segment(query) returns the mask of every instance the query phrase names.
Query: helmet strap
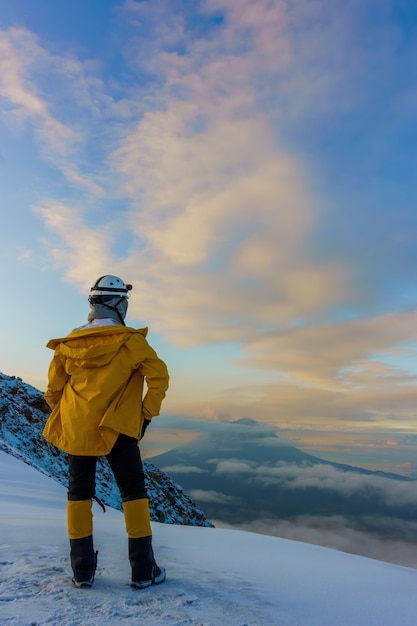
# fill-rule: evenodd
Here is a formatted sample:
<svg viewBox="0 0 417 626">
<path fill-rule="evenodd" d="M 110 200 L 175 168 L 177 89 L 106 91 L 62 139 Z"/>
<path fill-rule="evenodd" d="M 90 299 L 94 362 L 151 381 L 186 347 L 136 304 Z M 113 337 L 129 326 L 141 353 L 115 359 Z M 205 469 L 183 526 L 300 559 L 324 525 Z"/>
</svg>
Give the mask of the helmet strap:
<svg viewBox="0 0 417 626">
<path fill-rule="evenodd" d="M 120 321 L 123 326 L 126 326 L 125 322 L 118 309 L 117 306 L 113 306 L 100 302 L 95 302 L 95 298 L 93 297 L 89 297 L 88 299 L 89 303 L 94 307 L 96 303 L 103 307 L 113 311 L 116 313 Z M 124 297 L 120 297 L 119 304 L 125 299 Z"/>
</svg>

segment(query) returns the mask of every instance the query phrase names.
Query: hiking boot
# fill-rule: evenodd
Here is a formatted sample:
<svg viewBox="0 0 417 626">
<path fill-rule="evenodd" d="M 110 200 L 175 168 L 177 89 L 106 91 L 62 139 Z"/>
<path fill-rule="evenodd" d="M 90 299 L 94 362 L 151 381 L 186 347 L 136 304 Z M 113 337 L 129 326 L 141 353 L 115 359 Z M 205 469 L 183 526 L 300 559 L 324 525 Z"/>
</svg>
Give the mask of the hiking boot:
<svg viewBox="0 0 417 626">
<path fill-rule="evenodd" d="M 91 587 L 93 582 L 97 566 L 97 558 L 98 552 L 93 549 L 93 538 L 91 536 L 80 539 L 70 539 L 70 546 L 71 550 L 70 554 L 72 570 L 74 575 L 72 581 L 77 588 L 82 588 Z"/>
<path fill-rule="evenodd" d="M 135 588 L 140 589 L 146 588 L 152 585 L 160 584 L 165 581 L 166 576 L 166 572 L 164 568 L 158 566 L 155 560 L 152 547 L 152 536 L 137 538 L 129 538 L 129 558 L 132 569 L 131 585 Z"/>
<path fill-rule="evenodd" d="M 134 588 L 138 589 L 142 589 L 152 586 L 150 585 L 155 585 L 160 584 L 164 582 L 166 578 L 166 572 L 164 568 L 160 567 L 155 563 L 152 569 L 152 575 L 151 579 L 147 580 L 132 580 L 131 585 Z"/>
</svg>

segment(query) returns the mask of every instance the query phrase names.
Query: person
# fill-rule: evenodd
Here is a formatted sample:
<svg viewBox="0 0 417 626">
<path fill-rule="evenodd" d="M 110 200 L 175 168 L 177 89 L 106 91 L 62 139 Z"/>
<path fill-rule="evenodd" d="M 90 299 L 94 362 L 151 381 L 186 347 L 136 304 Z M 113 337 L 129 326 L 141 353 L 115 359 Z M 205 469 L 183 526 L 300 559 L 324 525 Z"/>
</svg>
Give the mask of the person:
<svg viewBox="0 0 417 626">
<path fill-rule="evenodd" d="M 97 553 L 94 549 L 93 536 L 92 501 L 95 496 L 95 473 L 98 456 L 106 456 L 121 494 L 128 544 L 128 553 L 132 572 L 130 585 L 140 589 L 165 581 L 165 570 L 157 565 L 153 554 L 149 506 L 139 444 L 153 417 L 158 415 L 168 387 L 169 376 L 166 365 L 146 341 L 147 328 L 137 330 L 125 325 L 129 293 L 133 287 L 117 276 L 106 275 L 99 278 L 90 290 L 88 323 L 74 330 L 64 338 L 51 339 L 46 346 L 54 350 L 48 373 L 48 385 L 44 396 L 52 411 L 43 430 L 44 439 L 68 454 L 69 473 L 67 515 L 73 583 L 78 587 L 91 587 L 97 566 Z"/>
</svg>

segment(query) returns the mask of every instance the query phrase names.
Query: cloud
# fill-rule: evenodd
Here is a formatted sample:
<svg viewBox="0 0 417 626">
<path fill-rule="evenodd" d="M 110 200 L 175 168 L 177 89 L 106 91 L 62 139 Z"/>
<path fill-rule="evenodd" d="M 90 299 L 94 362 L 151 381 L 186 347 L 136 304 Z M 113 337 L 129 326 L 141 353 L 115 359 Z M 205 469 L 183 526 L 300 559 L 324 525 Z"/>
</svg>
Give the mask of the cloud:
<svg viewBox="0 0 417 626">
<path fill-rule="evenodd" d="M 19 262 L 25 265 L 27 264 L 31 264 L 33 260 L 33 254 L 31 250 L 24 248 L 20 247 L 19 250 L 19 254 L 18 258 Z"/>
<path fill-rule="evenodd" d="M 218 492 L 214 490 L 191 490 L 187 493 L 194 499 L 204 503 L 214 502 L 217 504 L 239 504 L 240 500 L 234 496 L 229 496 Z"/>
<path fill-rule="evenodd" d="M 30 61 L 30 52 L 37 47 L 35 37 L 23 29 L 12 28 L 8 31 L 2 31 L 0 42 L 1 75 L 0 84 L 2 97 L 8 100 L 17 114 L 27 116 L 38 116 L 46 126 L 52 127 L 55 123 L 58 130 L 60 126 L 50 115 L 44 102 L 29 88 L 25 84 L 23 76 L 25 70 Z M 63 131 L 63 135 L 67 134 Z"/>
<path fill-rule="evenodd" d="M 316 216 L 305 184 L 302 163 L 280 144 L 273 122 L 279 114 L 263 111 L 259 100 L 255 76 L 265 76 L 286 65 L 285 4 L 246 3 L 237 10 L 228 2 L 206 3 L 206 10 L 224 13 L 223 23 L 194 39 L 192 29 L 181 33 L 182 55 L 167 53 L 164 33 L 156 32 L 161 47 L 155 63 L 165 81 L 162 90 L 165 106 L 145 114 L 111 157 L 123 183 L 125 194 L 132 199 L 137 198 L 137 208 L 132 207 L 131 223 L 139 239 L 145 242 L 143 252 L 135 258 L 148 279 L 142 287 L 141 310 L 170 341 L 182 346 L 228 340 L 245 341 L 255 328 L 287 323 L 296 316 L 310 316 L 333 303 L 343 301 L 349 292 L 348 273 L 344 266 L 319 264 L 308 252 L 308 237 Z M 151 26 L 153 12 L 149 5 L 129 3 L 125 6 L 145 19 L 149 10 Z"/>
<path fill-rule="evenodd" d="M 179 465 L 172 465 L 170 466 L 164 466 L 163 468 L 165 472 L 169 474 L 172 473 L 187 473 L 185 474 L 192 473 L 196 474 L 202 473 L 206 473 L 206 470 L 204 470 L 198 467 L 193 466 Z"/>
<path fill-rule="evenodd" d="M 415 442 L 409 440 L 407 433 L 413 431 L 417 393 L 413 376 L 402 371 L 380 366 L 374 361 L 369 361 L 369 366 L 363 365 L 363 373 L 343 373 L 333 378 L 320 376 L 316 383 L 288 377 L 290 382 L 281 373 L 275 381 L 261 383 L 262 374 L 238 385 L 228 386 L 227 378 L 220 392 L 215 393 L 202 387 L 198 396 L 191 399 L 185 394 L 180 394 L 172 399 L 173 405 L 169 408 L 179 414 L 191 416 L 200 415 L 211 421 L 218 422 L 248 416 L 267 422 L 281 437 L 281 441 L 291 440 L 300 448 L 325 459 L 344 462 L 372 469 L 381 469 L 404 474 L 404 463 L 411 463 L 415 469 Z M 395 438 L 401 443 L 398 447 L 386 446 L 387 438 Z M 386 337 L 381 337 L 381 341 L 386 341 Z M 321 374 L 319 364 L 316 369 Z"/>
<path fill-rule="evenodd" d="M 256 463 L 252 462 L 236 460 L 228 460 L 224 461 L 221 461 L 217 463 L 215 471 L 216 474 L 228 474 L 226 475 L 235 474 L 241 475 L 244 474 L 251 475 L 257 473 L 258 467 Z M 217 461 L 213 460 L 214 464 Z"/>
<path fill-rule="evenodd" d="M 273 121 L 259 104 L 254 76 L 274 71 L 286 63 L 286 46 L 284 5 L 246 3 L 237 20 L 229 3 L 206 4 L 206 11 L 224 12 L 225 20 L 197 37 L 178 12 L 176 36 L 163 29 L 155 16 L 158 10 L 149 3 L 125 3 L 123 9 L 140 31 L 144 23 L 150 28 L 146 41 L 153 40 L 152 71 L 159 72 L 159 107 L 144 113 L 137 107 L 137 120 L 121 118 L 109 88 L 92 72 L 98 68 L 70 56 L 51 54 L 34 35 L 22 29 L 2 31 L 2 42 L 8 53 L 3 93 L 36 127 L 44 155 L 58 167 L 69 183 L 92 196 L 123 194 L 131 207 L 125 214 L 125 232 L 131 231 L 133 251 L 112 260 L 115 271 L 127 271 L 141 289 L 141 303 L 132 300 L 131 313 L 153 318 L 154 329 L 163 331 L 168 340 L 182 346 L 229 340 L 244 341 L 255 327 L 287 322 L 295 315 L 309 315 L 348 293 L 344 268 L 325 266 L 306 254 L 306 241 L 315 216 L 303 180 L 303 165 L 278 142 Z M 72 248 L 66 238 L 67 277 L 83 286 L 88 263 L 80 261 L 78 244 Z M 40 69 L 47 69 L 70 100 L 66 106 L 53 83 L 45 84 Z M 86 161 L 92 141 L 101 157 L 98 166 Z M 94 233 L 100 249 L 109 244 L 105 228 Z M 87 211 L 78 228 L 89 231 Z M 58 224 L 48 219 L 48 228 L 60 235 Z M 104 126 L 108 145 L 106 153 L 100 134 Z M 174 46 L 182 45 L 186 53 L 179 55 Z M 124 97 L 125 110 L 134 98 Z M 279 44 L 272 43 L 271 32 L 278 36 Z M 92 210 L 91 199 L 87 197 L 84 206 Z M 109 263 L 108 255 L 103 255 L 101 263 Z"/>
<path fill-rule="evenodd" d="M 38 131 L 43 140 L 48 143 L 56 149 L 64 149 L 65 144 L 73 137 L 70 129 L 64 125 L 52 115 L 46 103 L 37 93 L 27 76 L 33 57 L 43 56 L 44 52 L 39 45 L 35 36 L 26 29 L 12 28 L 7 31 L 0 31 L 0 96 L 10 103 L 11 109 L 15 116 L 23 118 L 33 118 L 38 121 Z"/>
<path fill-rule="evenodd" d="M 368 24 L 361 2 L 309 2 L 208 0 L 194 5 L 127 1 L 116 9 L 125 37 L 117 49 L 130 80 L 126 84 L 123 71 L 112 74 L 104 59 L 82 59 L 20 27 L 0 31 L 0 93 L 3 119 L 17 131 L 29 128 L 41 157 L 58 172 L 49 196 L 33 202 L 47 229 L 46 247 L 63 276 L 85 293 L 93 277 L 109 271 L 125 276 L 136 285 L 129 307 L 130 317 L 147 320 L 176 348 L 233 341 L 243 349 L 242 372 L 257 369 L 276 373 L 276 380 L 260 385 L 260 376 L 240 386 L 225 379 L 214 399 L 212 389 L 202 390 L 201 400 L 179 399 L 173 409 L 211 417 L 252 415 L 284 424 L 326 429 L 329 419 L 343 420 L 348 429 L 361 425 L 391 428 L 393 421 L 414 419 L 415 377 L 391 363 L 400 350 L 411 357 L 416 325 L 415 312 L 391 313 L 403 303 L 394 299 L 384 307 L 374 279 L 374 269 L 389 286 L 399 279 L 390 272 L 400 264 L 401 232 L 412 239 L 406 223 L 397 226 L 403 208 L 395 202 L 395 224 L 373 213 L 365 228 L 357 229 L 357 214 L 368 216 L 377 200 L 352 195 L 348 188 L 355 171 L 351 147 L 336 140 L 348 117 L 358 115 L 361 128 L 367 128 L 369 105 L 386 94 L 385 67 L 392 73 L 410 63 L 411 55 L 398 56 L 396 26 Z M 391 245 L 394 228 L 398 245 L 381 272 L 382 238 Z M 375 137 L 366 135 L 361 146 L 375 147 Z M 334 146 L 335 163 L 330 165 L 326 146 Z M 360 254 L 357 250 L 358 232 L 363 240 Z"/>
<path fill-rule="evenodd" d="M 276 464 L 265 465 L 237 459 L 218 462 L 214 473 L 229 475 L 235 474 L 248 476 L 253 481 L 266 486 L 275 484 L 288 489 L 297 489 L 316 488 L 335 492 L 345 496 L 364 495 L 369 491 L 379 496 L 386 505 L 393 507 L 399 506 L 404 507 L 416 504 L 416 483 L 412 481 L 400 481 L 373 474 L 364 474 L 357 472 L 339 470 L 330 465 L 319 464 L 315 465 L 301 466 L 283 462 Z"/>
<path fill-rule="evenodd" d="M 397 313 L 368 318 L 356 319 L 318 325 L 299 326 L 261 334 L 255 339 L 247 344 L 246 349 L 250 355 L 250 363 L 252 367 L 262 367 L 273 369 L 281 369 L 306 382 L 332 382 L 337 388 L 337 376 L 343 373 L 342 385 L 350 381 L 352 385 L 360 385 L 368 378 L 367 382 L 385 384 L 387 377 L 399 376 L 399 372 L 382 365 L 376 361 L 370 362 L 369 355 L 381 354 L 381 361 L 389 353 L 397 354 L 399 344 L 417 341 L 417 312 L 413 312 Z M 404 347 L 403 352 L 408 352 Z"/>
<path fill-rule="evenodd" d="M 288 66 L 291 40 L 287 27 L 286 3 L 246 2 L 237 9 L 231 2 L 206 2 L 207 30 L 197 32 L 183 14 L 163 5 L 171 13 L 176 27 L 172 31 L 160 26 L 161 4 L 126 2 L 119 12 L 131 22 L 130 37 L 143 53 L 152 40 L 152 54 L 135 54 L 130 61 L 133 70 L 144 72 L 144 64 L 159 80 L 145 82 L 142 95 L 149 89 L 156 107 L 148 110 L 134 107 L 132 93 L 125 92 L 123 109 L 132 111 L 130 117 L 122 119 L 110 89 L 97 76 L 97 64 L 82 62 L 70 56 L 52 54 L 27 30 L 2 31 L 13 69 L 4 91 L 9 100 L 18 101 L 28 117 L 40 120 L 40 134 L 67 180 L 95 197 L 103 194 L 124 195 L 130 209 L 124 213 L 125 229 L 133 238 L 131 251 L 126 251 L 124 258 L 110 258 L 115 271 L 125 271 L 141 288 L 141 301 L 131 300 L 131 314 L 153 319 L 153 326 L 179 347 L 222 341 L 246 342 L 257 329 L 290 323 L 296 317 L 309 317 L 332 305 L 345 301 L 349 293 L 349 272 L 342 264 L 317 262 L 309 249 L 309 236 L 315 220 L 315 213 L 305 180 L 303 165 L 280 140 L 275 126 L 280 112 L 264 106 L 258 89 L 260 76 L 267 81 Z M 66 239 L 67 278 L 83 287 L 89 264 L 80 260 L 78 244 L 72 247 Z M 51 69 L 61 87 L 64 76 L 71 87 L 70 106 L 58 105 L 58 93 L 51 84 L 41 86 L 40 68 Z M 90 162 L 86 170 L 87 141 L 95 141 L 103 152 L 98 168 Z M 72 138 L 67 137 L 61 149 L 52 145 L 54 134 L 46 131 L 58 123 Z M 96 230 L 97 249 L 109 244 L 106 228 Z M 107 153 L 97 131 L 106 127 Z M 78 225 L 89 233 L 88 213 Z M 47 226 L 59 234 L 56 224 L 48 219 Z M 96 262 L 109 263 L 108 254 Z M 224 18 L 210 22 L 210 17 L 220 15 Z"/>
<path fill-rule="evenodd" d="M 27 124 L 32 129 L 41 157 L 59 171 L 70 185 L 93 196 L 102 196 L 104 192 L 97 169 L 87 164 L 85 151 L 87 139 L 97 117 L 103 117 L 106 109 L 114 114 L 117 109 L 111 96 L 105 94 L 100 80 L 91 74 L 92 69 L 89 65 L 69 56 L 60 56 L 49 52 L 36 35 L 26 29 L 12 27 L 6 30 L 0 30 L 0 100 L 3 104 L 2 114 L 17 133 L 20 126 Z M 96 152 L 99 143 L 96 139 Z M 89 172 L 81 171 L 87 167 Z"/>
<path fill-rule="evenodd" d="M 105 274 L 110 261 L 109 250 L 110 235 L 108 227 L 101 227 L 101 237 L 97 237 L 97 228 L 86 228 L 83 223 L 82 212 L 75 207 L 61 204 L 51 200 L 43 203 L 34 209 L 42 216 L 47 226 L 57 235 L 56 241 L 48 240 L 46 244 L 52 257 L 57 265 L 66 268 L 68 280 L 73 281 L 79 281 L 81 270 L 88 266 L 89 272 L 85 274 L 83 281 L 83 288 L 86 293 L 91 286 L 92 277 Z"/>
<path fill-rule="evenodd" d="M 399 520 L 381 518 L 379 527 L 375 524 L 375 520 L 350 520 L 341 516 L 299 516 L 291 521 L 281 520 L 258 519 L 246 524 L 234 526 L 213 520 L 214 524 L 218 527 L 238 528 L 244 530 L 327 547 L 370 558 L 414 568 L 417 568 L 417 546 L 415 542 L 416 523 Z"/>
<path fill-rule="evenodd" d="M 277 445 L 287 445 L 291 442 L 281 440 L 275 435 L 279 429 L 277 426 L 273 426 L 245 417 L 238 421 L 223 421 L 222 418 L 216 421 L 203 418 L 189 417 L 185 417 L 182 415 L 162 414 L 155 422 L 155 428 L 160 428 L 172 430 L 181 430 L 194 431 L 198 433 L 212 433 L 220 436 L 225 435 L 234 435 L 238 438 L 243 435 L 247 437 L 256 437 L 257 444 L 264 445 L 269 445 L 274 442 Z"/>
</svg>

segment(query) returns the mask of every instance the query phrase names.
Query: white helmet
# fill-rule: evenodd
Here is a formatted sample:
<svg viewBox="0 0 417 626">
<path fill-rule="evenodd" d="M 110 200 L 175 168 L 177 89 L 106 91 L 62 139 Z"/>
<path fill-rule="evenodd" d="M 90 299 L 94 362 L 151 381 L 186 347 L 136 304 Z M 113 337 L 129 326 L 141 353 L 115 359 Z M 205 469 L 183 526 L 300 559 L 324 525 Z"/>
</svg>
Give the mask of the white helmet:
<svg viewBox="0 0 417 626">
<path fill-rule="evenodd" d="M 90 291 L 90 297 L 105 296 L 116 297 L 118 296 L 122 298 L 128 297 L 128 292 L 133 289 L 131 284 L 127 284 L 119 277 L 112 275 L 104 275 L 97 280 Z"/>
</svg>

